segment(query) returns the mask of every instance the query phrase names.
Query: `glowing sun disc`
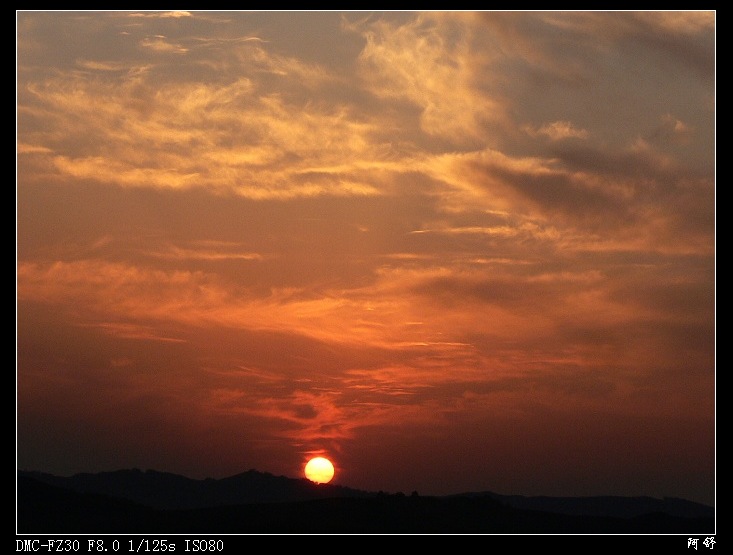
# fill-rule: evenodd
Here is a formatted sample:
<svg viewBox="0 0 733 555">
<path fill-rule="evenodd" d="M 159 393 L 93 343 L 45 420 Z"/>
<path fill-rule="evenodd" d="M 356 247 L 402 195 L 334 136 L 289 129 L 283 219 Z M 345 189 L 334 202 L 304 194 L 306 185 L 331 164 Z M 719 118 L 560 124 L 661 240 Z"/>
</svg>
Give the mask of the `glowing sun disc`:
<svg viewBox="0 0 733 555">
<path fill-rule="evenodd" d="M 309 460 L 305 467 L 304 471 L 306 478 L 316 483 L 328 483 L 334 477 L 334 466 L 329 460 L 323 457 L 316 457 Z"/>
</svg>

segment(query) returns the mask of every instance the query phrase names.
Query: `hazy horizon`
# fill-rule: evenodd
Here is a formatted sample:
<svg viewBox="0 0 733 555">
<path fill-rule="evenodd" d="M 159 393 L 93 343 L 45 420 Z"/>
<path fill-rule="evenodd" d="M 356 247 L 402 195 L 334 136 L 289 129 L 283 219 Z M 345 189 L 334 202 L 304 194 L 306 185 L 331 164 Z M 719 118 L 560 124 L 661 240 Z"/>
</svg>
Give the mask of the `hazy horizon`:
<svg viewBox="0 0 733 555">
<path fill-rule="evenodd" d="M 529 12 L 16 11 L 17 150 L 16 165 L 16 467 L 59 475 L 141 468 L 201 479 L 229 477 L 250 469 L 300 479 L 309 456 L 326 455 L 335 465 L 333 484 L 364 490 L 443 495 L 487 490 L 505 495 L 674 497 L 716 506 L 715 11 Z"/>
</svg>

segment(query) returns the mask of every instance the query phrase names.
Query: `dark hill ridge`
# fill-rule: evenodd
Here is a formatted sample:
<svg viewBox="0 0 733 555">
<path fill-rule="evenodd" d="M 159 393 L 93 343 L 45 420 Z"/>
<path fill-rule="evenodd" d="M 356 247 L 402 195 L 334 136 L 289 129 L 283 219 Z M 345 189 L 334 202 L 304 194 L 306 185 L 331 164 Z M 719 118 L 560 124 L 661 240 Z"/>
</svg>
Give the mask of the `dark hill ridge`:
<svg viewBox="0 0 733 555">
<path fill-rule="evenodd" d="M 41 472 L 19 471 L 17 475 L 31 477 L 42 482 L 77 492 L 103 494 L 129 500 L 156 509 L 189 509 L 255 503 L 272 503 L 302 501 L 330 498 L 374 497 L 379 494 L 331 484 L 316 484 L 306 479 L 295 479 L 252 470 L 226 478 L 197 480 L 175 474 L 149 470 L 130 469 L 92 474 L 84 472 L 67 478 Z M 684 518 L 713 518 L 716 512 L 713 507 L 677 498 L 628 497 L 610 496 L 584 497 L 561 497 L 502 495 L 491 492 L 470 492 L 446 497 L 490 497 L 505 505 L 521 509 L 536 510 L 571 515 L 606 516 L 628 518 L 656 512 Z"/>
<path fill-rule="evenodd" d="M 180 532 L 225 533 L 651 533 L 713 534 L 715 529 L 715 508 L 680 499 L 640 497 L 593 497 L 567 498 L 504 496 L 490 492 L 470 493 L 441 497 L 367 492 L 330 484 L 315 484 L 305 479 L 294 479 L 251 470 L 228 478 L 196 480 L 169 473 L 134 469 L 66 477 L 27 471 L 18 471 L 18 533 L 161 533 Z"/>
<path fill-rule="evenodd" d="M 166 534 L 170 533 L 201 534 L 668 534 L 702 536 L 715 534 L 714 519 L 676 517 L 660 513 L 651 513 L 631 518 L 568 515 L 510 507 L 488 496 L 431 497 L 379 494 L 367 497 L 334 497 L 305 501 L 256 503 L 181 510 L 160 510 L 101 494 L 74 492 L 24 475 L 18 477 L 17 534 Z"/>
<path fill-rule="evenodd" d="M 197 480 L 174 474 L 148 470 L 131 469 L 93 474 L 85 473 L 64 477 L 38 472 L 19 471 L 18 475 L 31 477 L 39 481 L 81 493 L 99 493 L 133 501 L 155 509 L 189 509 L 253 503 L 268 503 L 301 501 L 337 497 L 367 497 L 374 494 L 336 485 L 326 484 L 316 484 L 306 479 L 294 479 L 251 470 L 226 478 Z"/>
<path fill-rule="evenodd" d="M 630 497 L 612 496 L 562 497 L 503 495 L 490 492 L 459 493 L 456 497 L 477 497 L 488 496 L 510 506 L 521 509 L 544 511 L 569 515 L 606 516 L 625 518 L 636 517 L 652 513 L 662 513 L 684 518 L 715 518 L 715 509 L 709 506 L 683 499 L 666 497 L 661 499 L 646 496 Z"/>
<path fill-rule="evenodd" d="M 19 475 L 17 485 L 17 532 L 21 534 L 36 533 L 84 533 L 88 532 L 105 533 L 114 532 L 121 533 L 136 530 L 140 523 L 156 516 L 156 511 L 130 501 L 101 494 L 81 493 Z"/>
</svg>

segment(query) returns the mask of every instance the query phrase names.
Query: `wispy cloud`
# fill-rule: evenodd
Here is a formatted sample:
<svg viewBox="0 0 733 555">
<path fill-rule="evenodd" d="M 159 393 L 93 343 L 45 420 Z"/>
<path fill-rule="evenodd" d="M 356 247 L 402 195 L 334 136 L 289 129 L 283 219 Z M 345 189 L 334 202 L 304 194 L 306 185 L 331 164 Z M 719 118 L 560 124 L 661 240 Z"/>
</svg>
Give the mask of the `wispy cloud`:
<svg viewBox="0 0 733 555">
<path fill-rule="evenodd" d="M 551 123 L 543 125 L 536 129 L 529 126 L 524 126 L 523 130 L 533 137 L 543 135 L 554 141 L 570 138 L 584 139 L 588 138 L 588 130 L 576 128 L 571 122 L 565 121 L 556 121 Z"/>
<path fill-rule="evenodd" d="M 360 55 L 361 73 L 367 87 L 379 96 L 397 100 L 405 100 L 420 108 L 420 128 L 429 135 L 444 137 L 460 144 L 485 137 L 484 123 L 500 120 L 504 117 L 503 106 L 495 99 L 480 90 L 476 72 L 479 60 L 473 54 L 469 40 L 472 32 L 462 19 L 435 19 L 429 14 L 420 14 L 407 24 L 396 26 L 384 20 L 354 25 L 353 29 L 359 31 L 367 41 Z"/>
<path fill-rule="evenodd" d="M 192 13 L 188 11 L 169 11 L 167 12 L 136 12 L 128 14 L 128 17 L 135 18 L 176 18 L 193 17 Z"/>
<path fill-rule="evenodd" d="M 189 50 L 186 47 L 169 41 L 165 36 L 157 35 L 158 36 L 148 37 L 140 41 L 140 45 L 144 48 L 148 48 L 156 52 L 165 53 L 185 54 Z"/>
</svg>

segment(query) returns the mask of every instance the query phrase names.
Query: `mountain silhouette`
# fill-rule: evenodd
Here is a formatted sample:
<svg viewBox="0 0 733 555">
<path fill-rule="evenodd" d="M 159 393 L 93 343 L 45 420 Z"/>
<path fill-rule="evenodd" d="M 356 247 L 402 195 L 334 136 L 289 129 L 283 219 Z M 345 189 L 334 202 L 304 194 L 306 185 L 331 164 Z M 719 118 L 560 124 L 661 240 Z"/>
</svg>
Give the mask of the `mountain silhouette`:
<svg viewBox="0 0 733 555">
<path fill-rule="evenodd" d="M 683 518 L 714 518 L 716 512 L 713 507 L 683 499 L 666 497 L 661 499 L 645 496 L 631 497 L 611 496 L 563 497 L 504 495 L 488 492 L 466 493 L 457 495 L 463 497 L 475 497 L 488 496 L 512 507 L 523 509 L 543 511 L 569 515 L 606 516 L 625 518 L 630 518 L 652 513 L 662 513 Z"/>
<path fill-rule="evenodd" d="M 421 496 L 415 491 L 409 496 L 402 493 L 368 492 L 331 484 L 316 484 L 304 479 L 294 479 L 253 470 L 223 479 L 195 480 L 169 473 L 133 469 L 62 477 L 39 472 L 19 471 L 17 485 L 17 533 L 24 533 L 318 533 L 559 533 L 566 534 L 635 533 L 709 535 L 715 532 L 714 508 L 679 499 L 627 498 L 612 497 L 566 498 L 503 496 L 489 492 L 442 496 Z"/>
<path fill-rule="evenodd" d="M 318 484 L 306 479 L 295 479 L 252 470 L 226 478 L 197 480 L 174 474 L 149 470 L 132 469 L 92 474 L 84 473 L 68 477 L 61 477 L 45 473 L 20 471 L 18 475 L 33 478 L 39 481 L 81 493 L 99 493 L 130 500 L 157 509 L 189 509 L 255 503 L 292 502 L 337 497 L 367 497 L 374 494 L 332 484 Z"/>
</svg>

